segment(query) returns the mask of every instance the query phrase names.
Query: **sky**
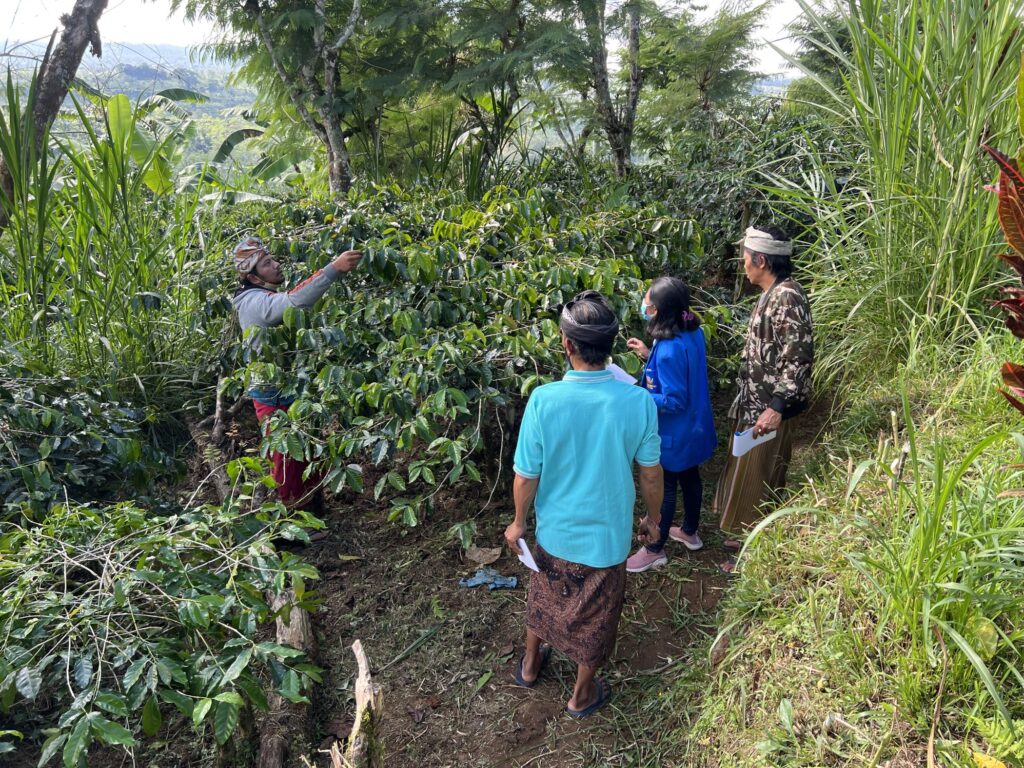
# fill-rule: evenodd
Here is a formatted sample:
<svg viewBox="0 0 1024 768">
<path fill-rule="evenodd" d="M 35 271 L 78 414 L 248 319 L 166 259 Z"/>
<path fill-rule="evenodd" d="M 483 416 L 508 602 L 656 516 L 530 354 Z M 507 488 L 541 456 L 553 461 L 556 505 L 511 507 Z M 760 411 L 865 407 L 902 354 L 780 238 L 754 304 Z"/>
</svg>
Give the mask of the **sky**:
<svg viewBox="0 0 1024 768">
<path fill-rule="evenodd" d="M 211 36 L 209 24 L 188 24 L 180 13 L 170 17 L 168 0 L 111 0 L 99 23 L 102 41 L 132 44 L 165 44 L 191 46 L 205 42 Z M 59 17 L 73 8 L 74 0 L 0 0 L 0 5 L 14 8 L 6 30 L 0 25 L 0 50 L 8 50 L 11 42 L 47 38 L 59 23 Z M 785 26 L 799 15 L 797 0 L 776 0 L 774 7 L 769 11 L 766 23 L 758 35 L 761 40 L 775 42 L 779 47 L 791 52 L 794 46 L 786 38 Z M 764 43 L 760 51 L 759 70 L 766 74 L 776 74 L 784 72 L 787 66 L 783 58 Z M 710 16 L 723 4 L 723 0 L 706 0 L 707 9 L 703 15 Z"/>
</svg>

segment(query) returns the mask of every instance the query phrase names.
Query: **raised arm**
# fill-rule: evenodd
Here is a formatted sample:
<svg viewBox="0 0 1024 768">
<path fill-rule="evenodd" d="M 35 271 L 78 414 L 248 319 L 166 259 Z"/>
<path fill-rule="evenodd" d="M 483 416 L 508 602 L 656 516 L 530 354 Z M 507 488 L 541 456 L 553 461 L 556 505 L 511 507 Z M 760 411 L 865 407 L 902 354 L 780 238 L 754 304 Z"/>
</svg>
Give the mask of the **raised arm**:
<svg viewBox="0 0 1024 768">
<path fill-rule="evenodd" d="M 323 268 L 292 289 L 286 292 L 276 292 L 265 290 L 244 292 L 236 302 L 242 327 L 247 328 L 252 326 L 267 327 L 279 325 L 282 321 L 286 311 L 290 306 L 299 309 L 309 309 L 323 296 L 339 274 L 350 271 L 356 267 L 362 257 L 362 252 L 350 250 L 344 252 Z"/>
</svg>

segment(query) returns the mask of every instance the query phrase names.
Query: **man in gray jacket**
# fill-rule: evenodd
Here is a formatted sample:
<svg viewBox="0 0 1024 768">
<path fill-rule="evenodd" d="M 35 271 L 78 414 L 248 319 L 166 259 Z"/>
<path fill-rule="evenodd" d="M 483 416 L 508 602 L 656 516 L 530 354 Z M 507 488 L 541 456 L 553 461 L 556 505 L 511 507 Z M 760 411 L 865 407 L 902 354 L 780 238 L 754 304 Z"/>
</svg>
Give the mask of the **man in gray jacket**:
<svg viewBox="0 0 1024 768">
<path fill-rule="evenodd" d="M 234 249 L 234 261 L 240 284 L 232 300 L 239 319 L 245 343 L 252 349 L 258 349 L 259 341 L 251 336 L 250 329 L 280 326 L 287 308 L 310 309 L 340 274 L 353 270 L 362 258 L 362 253 L 354 250 L 345 251 L 322 269 L 289 291 L 278 291 L 285 280 L 280 264 L 257 237 L 251 236 L 242 240 Z M 319 485 L 318 478 L 303 479 L 307 464 L 274 452 L 272 477 L 277 484 L 279 497 L 287 507 L 302 508 L 313 500 Z M 294 399 L 283 396 L 274 385 L 257 385 L 250 389 L 258 421 L 262 422 L 275 411 L 287 409 Z"/>
</svg>

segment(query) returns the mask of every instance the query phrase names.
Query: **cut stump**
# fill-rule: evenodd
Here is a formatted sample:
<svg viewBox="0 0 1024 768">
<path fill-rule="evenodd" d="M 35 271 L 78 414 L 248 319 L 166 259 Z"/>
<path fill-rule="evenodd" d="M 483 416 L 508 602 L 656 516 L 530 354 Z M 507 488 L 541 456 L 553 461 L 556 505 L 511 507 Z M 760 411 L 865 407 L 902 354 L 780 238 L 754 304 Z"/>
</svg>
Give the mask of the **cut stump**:
<svg viewBox="0 0 1024 768">
<path fill-rule="evenodd" d="M 383 750 L 377 731 L 383 707 L 382 695 L 379 687 L 371 678 L 368 659 L 364 651 L 360 640 L 356 640 L 351 647 L 357 661 L 358 673 L 355 685 L 356 709 L 355 720 L 344 755 L 339 746 L 340 742 L 335 742 L 330 751 L 332 768 L 384 768 Z"/>
<path fill-rule="evenodd" d="M 260 745 L 255 768 L 283 768 L 287 759 L 289 746 L 294 734 L 307 732 L 307 705 L 291 702 L 275 692 L 269 696 L 269 710 L 260 723 Z M 293 590 L 287 590 L 279 595 L 267 595 L 272 610 L 281 612 L 276 621 L 276 638 L 278 643 L 291 646 L 304 652 L 311 661 L 315 659 L 317 648 L 310 613 L 295 605 L 297 601 Z"/>
</svg>

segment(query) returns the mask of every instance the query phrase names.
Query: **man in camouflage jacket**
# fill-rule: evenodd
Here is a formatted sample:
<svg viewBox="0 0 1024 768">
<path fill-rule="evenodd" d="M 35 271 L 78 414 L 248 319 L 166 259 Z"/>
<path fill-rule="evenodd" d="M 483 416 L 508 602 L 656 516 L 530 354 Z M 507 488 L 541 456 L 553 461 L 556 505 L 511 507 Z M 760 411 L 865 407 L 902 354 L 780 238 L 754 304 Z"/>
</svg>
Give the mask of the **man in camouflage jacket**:
<svg viewBox="0 0 1024 768">
<path fill-rule="evenodd" d="M 814 350 L 809 301 L 802 287 L 790 276 L 772 284 L 760 297 L 752 313 L 742 355 L 738 381 L 739 389 L 731 415 L 737 419 L 741 430 L 760 424 L 759 433 L 771 432 L 782 421 L 800 415 L 808 406 L 811 389 L 811 378 Z"/>
<path fill-rule="evenodd" d="M 814 350 L 810 306 L 805 292 L 791 276 L 792 243 L 781 229 L 774 227 L 750 227 L 741 242 L 746 276 L 762 292 L 751 315 L 739 375 L 739 391 L 730 413 L 735 422 L 735 432 L 752 428 L 756 437 L 776 431 L 776 438 L 759 445 L 742 457 L 734 458 L 730 447 L 727 465 L 720 479 L 713 509 L 721 515 L 721 526 L 724 531 L 739 532 L 758 522 L 762 502 L 783 488 L 791 450 L 792 418 L 802 413 L 809 405 Z"/>
</svg>

